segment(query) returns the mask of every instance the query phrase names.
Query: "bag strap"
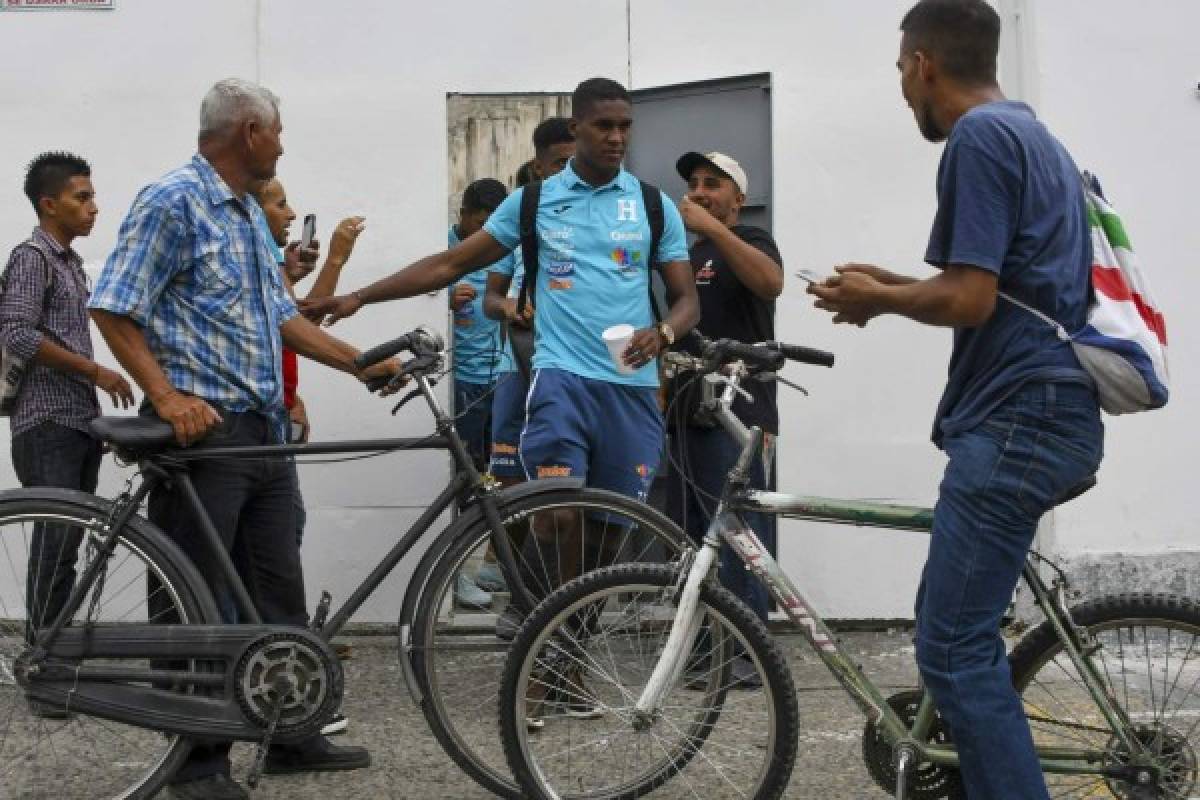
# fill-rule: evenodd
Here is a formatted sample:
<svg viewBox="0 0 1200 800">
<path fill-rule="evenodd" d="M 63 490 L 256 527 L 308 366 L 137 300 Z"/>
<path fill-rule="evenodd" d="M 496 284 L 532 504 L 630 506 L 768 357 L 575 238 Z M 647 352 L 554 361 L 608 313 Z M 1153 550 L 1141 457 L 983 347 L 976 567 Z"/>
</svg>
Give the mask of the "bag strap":
<svg viewBox="0 0 1200 800">
<path fill-rule="evenodd" d="M 519 210 L 519 223 L 520 245 L 524 265 L 525 277 L 517 299 L 517 312 L 523 314 L 527 303 L 535 299 L 538 265 L 538 241 L 536 221 L 542 183 L 538 180 L 523 187 Z M 660 266 L 657 257 L 665 226 L 665 218 L 661 192 L 657 187 L 645 182 L 640 182 L 643 203 L 651 232 L 651 245 L 647 261 L 648 269 L 652 272 Z M 652 311 L 657 322 L 662 320 L 662 314 L 654 289 L 652 276 L 648 276 L 648 290 Z"/>
<path fill-rule="evenodd" d="M 642 196 L 647 219 L 651 230 L 651 245 L 647 261 L 647 265 L 650 272 L 648 276 L 648 288 L 652 310 L 656 323 L 662 321 L 663 317 L 654 289 L 653 272 L 661 268 L 658 257 L 661 242 L 665 226 L 665 217 L 661 191 L 655 186 L 644 181 L 640 181 Z"/>
<path fill-rule="evenodd" d="M 537 215 L 542 185 L 542 181 L 536 181 L 523 186 L 519 209 L 519 223 L 520 245 L 524 267 L 525 276 L 518 295 L 517 308 L 518 315 L 523 314 L 528 301 L 534 297 L 536 289 L 538 262 Z"/>
<path fill-rule="evenodd" d="M 1061 341 L 1066 342 L 1070 342 L 1072 337 L 1061 324 L 1048 315 L 1019 300 L 1003 291 L 997 291 L 998 295 L 1013 304 L 1025 310 L 1055 329 L 1056 334 Z"/>
</svg>

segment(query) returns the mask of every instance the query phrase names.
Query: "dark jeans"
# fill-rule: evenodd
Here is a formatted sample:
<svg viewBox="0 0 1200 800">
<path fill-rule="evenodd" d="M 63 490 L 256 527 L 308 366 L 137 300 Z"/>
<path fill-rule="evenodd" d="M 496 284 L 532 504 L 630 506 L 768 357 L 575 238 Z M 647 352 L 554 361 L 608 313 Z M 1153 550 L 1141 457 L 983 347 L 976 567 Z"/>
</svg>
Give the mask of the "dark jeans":
<svg viewBox="0 0 1200 800">
<path fill-rule="evenodd" d="M 12 460 L 18 478 L 24 487 L 57 487 L 95 492 L 102 455 L 102 443 L 87 433 L 48 421 L 13 437 L 11 444 Z M 27 570 L 26 601 L 27 606 L 26 639 L 32 643 L 35 629 L 53 623 L 64 606 L 74 585 L 77 556 L 83 533 L 80 528 L 49 523 L 35 523 L 31 537 Z"/>
<path fill-rule="evenodd" d="M 201 460 L 190 462 L 190 478 L 263 622 L 301 626 L 306 624 L 304 585 L 296 533 L 296 488 L 293 469 L 286 457 Z M 149 518 L 179 545 L 209 582 L 224 622 L 238 622 L 238 615 L 232 592 L 203 536 L 198 519 L 181 491 L 158 488 L 149 498 Z M 257 445 L 279 443 L 271 421 L 261 414 L 221 412 L 224 421 L 198 447 L 217 445 Z M 229 742 L 199 742 L 173 780 L 178 783 L 220 772 L 229 774 Z"/>
<path fill-rule="evenodd" d="M 1037 383 L 1021 388 L 977 428 L 945 439 L 943 445 L 949 460 L 939 492 L 929 552 L 917 598 L 916 657 L 921 674 L 958 747 L 966 795 L 972 800 L 1046 800 L 1048 795 L 1022 704 L 1012 685 L 999 622 L 1012 597 L 1040 518 L 1068 491 L 1094 473 L 1102 457 L 1103 431 L 1096 398 L 1090 387 L 1074 384 Z"/>
<path fill-rule="evenodd" d="M 698 545 L 704 537 L 726 480 L 742 449 L 725 430 L 688 427 L 673 431 L 669 442 L 670 462 L 667 492 L 667 513 Z M 719 577 L 722 584 L 755 611 L 761 619 L 766 620 L 770 604 L 770 595 L 725 542 L 721 544 Z M 777 553 L 777 519 L 772 515 L 754 512 L 742 512 L 743 518 L 773 556 Z M 774 436 L 764 450 L 765 456 L 756 460 L 751 469 L 751 488 L 773 490 L 775 486 Z"/>
<path fill-rule="evenodd" d="M 453 413 L 456 417 L 456 428 L 477 468 L 481 471 L 486 471 L 490 453 L 491 413 L 492 409 L 492 393 L 494 383 L 482 384 L 456 380 L 453 409 Z"/>
</svg>

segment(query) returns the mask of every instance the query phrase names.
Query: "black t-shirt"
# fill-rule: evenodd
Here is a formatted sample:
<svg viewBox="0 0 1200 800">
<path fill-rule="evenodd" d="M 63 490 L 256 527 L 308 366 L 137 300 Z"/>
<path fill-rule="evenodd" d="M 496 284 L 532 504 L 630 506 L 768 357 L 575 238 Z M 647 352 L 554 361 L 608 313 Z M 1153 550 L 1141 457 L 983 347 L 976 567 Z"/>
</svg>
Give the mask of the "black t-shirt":
<svg viewBox="0 0 1200 800">
<path fill-rule="evenodd" d="M 741 282 L 712 241 L 703 238 L 689 249 L 702 316 L 696 329 L 711 339 L 728 338 L 750 343 L 774 340 L 774 301 L 762 300 Z M 742 387 L 755 398 L 753 404 L 740 397 L 734 401 L 733 411 L 748 426 L 757 425 L 769 433 L 778 433 L 778 414 L 775 383 L 750 380 Z M 763 252 L 783 268 L 783 263 L 775 242 L 768 232 L 760 228 L 747 225 L 735 225 L 732 229 L 742 240 Z M 682 376 L 676 379 L 672 394 L 678 412 L 671 412 L 671 423 L 678 425 L 682 415 L 688 415 L 699 403 L 699 382 L 689 384 L 681 398 L 679 391 L 690 376 Z M 689 338 L 678 344 L 678 348 L 695 352 L 695 346 Z"/>
</svg>

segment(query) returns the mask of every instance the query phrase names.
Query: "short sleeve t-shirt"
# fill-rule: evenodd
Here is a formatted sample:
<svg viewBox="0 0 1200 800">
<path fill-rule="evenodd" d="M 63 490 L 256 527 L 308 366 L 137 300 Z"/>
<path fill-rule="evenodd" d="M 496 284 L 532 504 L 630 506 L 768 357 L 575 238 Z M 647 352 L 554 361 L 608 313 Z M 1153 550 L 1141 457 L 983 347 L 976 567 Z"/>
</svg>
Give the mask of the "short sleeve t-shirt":
<svg viewBox="0 0 1200 800">
<path fill-rule="evenodd" d="M 488 272 L 511 270 L 505 263 L 511 261 L 510 255 L 484 268 L 470 273 L 451 286 L 450 291 L 459 283 L 467 283 L 475 289 L 475 298 L 460 308 L 452 309 L 453 325 L 453 355 L 455 379 L 464 382 L 486 385 L 492 383 L 502 370 L 503 352 L 500 342 L 500 326 L 498 322 L 487 317 L 483 312 Z M 455 226 L 451 226 L 448 233 L 448 245 L 452 247 L 460 243 Z"/>
<path fill-rule="evenodd" d="M 1001 101 L 976 106 L 960 118 L 950 133 L 938 171 L 937 186 L 938 207 L 924 260 L 938 268 L 962 263 L 997 274 L 999 289 L 1038 309 L 1072 332 L 1084 326 L 1090 291 L 1091 246 L 1080 173 L 1070 156 L 1024 103 Z M 936 414 L 932 439 L 940 446 L 942 438 L 974 428 L 1015 390 L 1031 380 L 1091 383 L 1067 343 L 1060 341 L 1052 327 L 1028 312 L 998 297 L 993 315 L 980 327 L 955 329 L 947 383 Z"/>
<path fill-rule="evenodd" d="M 742 283 L 711 239 L 700 239 L 690 249 L 690 258 L 700 304 L 701 318 L 698 330 L 708 338 L 728 338 L 750 343 L 773 340 L 775 336 L 774 320 L 775 304 L 773 300 L 763 300 Z M 757 425 L 767 433 L 777 433 L 779 425 L 775 382 L 748 381 L 741 386 L 753 397 L 753 403 L 740 396 L 734 402 L 733 411 L 746 425 Z M 783 263 L 776 243 L 767 231 L 751 225 L 734 225 L 731 230 L 741 239 L 762 252 L 783 268 Z M 681 409 L 694 409 L 699 399 L 674 397 Z M 699 356 L 698 348 L 689 338 L 681 341 L 680 347 Z M 684 393 L 699 392 L 699 384 L 688 377 Z"/>
<path fill-rule="evenodd" d="M 601 335 L 609 327 L 627 323 L 638 329 L 653 325 L 648 286 L 651 232 L 643 207 L 640 181 L 622 168 L 610 183 L 597 187 L 590 186 L 575 173 L 573 160 L 563 171 L 543 182 L 536 223 L 540 246 L 536 290 L 536 323 L 534 369 L 557 368 L 586 378 L 633 386 L 658 387 L 657 364 L 651 363 L 631 374 L 618 373 Z M 515 190 L 491 216 L 483 228 L 509 250 L 519 245 L 520 199 L 524 189 Z M 657 260 L 661 264 L 688 259 L 685 229 L 675 204 L 663 194 L 664 229 Z"/>
</svg>

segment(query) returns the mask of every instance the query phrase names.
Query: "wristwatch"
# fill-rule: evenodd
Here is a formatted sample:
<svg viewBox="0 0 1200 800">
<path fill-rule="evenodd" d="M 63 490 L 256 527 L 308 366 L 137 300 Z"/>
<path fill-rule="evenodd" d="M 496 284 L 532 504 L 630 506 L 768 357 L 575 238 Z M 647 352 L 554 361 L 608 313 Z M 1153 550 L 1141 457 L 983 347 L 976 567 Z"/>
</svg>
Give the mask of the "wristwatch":
<svg viewBox="0 0 1200 800">
<path fill-rule="evenodd" d="M 671 346 L 675 340 L 675 334 L 673 329 L 667 322 L 663 321 L 656 324 L 656 329 L 664 341 L 666 346 Z"/>
</svg>

